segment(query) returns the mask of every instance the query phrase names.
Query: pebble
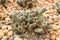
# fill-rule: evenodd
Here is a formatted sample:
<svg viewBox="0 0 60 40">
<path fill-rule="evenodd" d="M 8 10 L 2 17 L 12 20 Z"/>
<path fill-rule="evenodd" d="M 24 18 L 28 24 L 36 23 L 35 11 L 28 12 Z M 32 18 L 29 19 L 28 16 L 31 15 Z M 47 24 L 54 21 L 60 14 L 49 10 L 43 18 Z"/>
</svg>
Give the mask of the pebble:
<svg viewBox="0 0 60 40">
<path fill-rule="evenodd" d="M 24 38 L 24 40 L 27 40 L 27 38 Z"/>
<path fill-rule="evenodd" d="M 43 15 L 46 17 L 47 17 L 50 15 L 48 14 Z"/>
<path fill-rule="evenodd" d="M 3 18 L 4 18 L 4 14 L 2 13 L 0 13 L 0 17 Z"/>
<path fill-rule="evenodd" d="M 52 19 L 52 16 L 49 16 L 50 19 Z"/>
<path fill-rule="evenodd" d="M 0 40 L 8 40 L 4 38 L 3 38 Z"/>
<path fill-rule="evenodd" d="M 3 29 L 2 31 L 0 28 L 0 37 L 3 37 L 4 35 Z"/>
<path fill-rule="evenodd" d="M 57 22 L 58 20 L 59 19 L 55 18 L 54 21 Z"/>
<path fill-rule="evenodd" d="M 58 35 L 60 35 L 60 28 L 57 32 Z"/>
<path fill-rule="evenodd" d="M 7 29 L 7 27 L 8 26 L 4 25 L 3 24 L 2 29 Z"/>
<path fill-rule="evenodd" d="M 3 34 L 7 34 L 8 32 L 8 30 L 6 29 L 2 31 L 5 33 Z"/>
<path fill-rule="evenodd" d="M 8 16 L 9 15 L 4 15 L 4 18 L 7 18 Z"/>
<path fill-rule="evenodd" d="M 12 30 L 12 26 L 8 26 L 8 30 Z"/>
<path fill-rule="evenodd" d="M 56 35 L 58 33 L 55 31 L 51 31 L 51 33 L 50 31 L 51 35 Z"/>
<path fill-rule="evenodd" d="M 47 34 L 45 38 L 49 38 L 48 39 L 50 38 L 50 34 L 48 34 L 48 36 Z"/>
<path fill-rule="evenodd" d="M 2 24 L 2 21 L 0 21 L 0 24 Z"/>
<path fill-rule="evenodd" d="M 45 38 L 45 40 L 50 40 L 47 38 Z"/>
<path fill-rule="evenodd" d="M 9 21 L 11 19 L 8 17 L 4 19 L 7 21 Z"/>
<path fill-rule="evenodd" d="M 7 36 L 2 36 L 4 37 L 0 40 L 7 40 Z"/>
<path fill-rule="evenodd" d="M 21 38 L 17 37 L 15 37 L 14 40 L 23 40 Z"/>
<path fill-rule="evenodd" d="M 59 29 L 55 27 L 58 25 L 53 24 L 52 27 L 53 25 L 52 29 L 54 30 L 58 30 Z"/>
<path fill-rule="evenodd" d="M 58 25 L 60 23 L 58 22 L 54 22 L 55 25 Z"/>
<path fill-rule="evenodd" d="M 35 35 L 34 31 L 33 33 L 32 31 L 32 35 Z"/>
<path fill-rule="evenodd" d="M 54 3 L 54 0 L 47 0 L 51 3 Z"/>
<path fill-rule="evenodd" d="M 60 40 L 60 38 L 58 37 L 56 37 L 56 40 Z"/>
<path fill-rule="evenodd" d="M 56 39 L 56 35 L 51 35 L 51 40 L 55 40 Z"/>
<path fill-rule="evenodd" d="M 7 34 L 7 36 L 11 36 L 10 37 L 13 35 L 13 31 L 9 31 Z"/>
<path fill-rule="evenodd" d="M 58 25 L 57 24 L 56 28 L 60 29 L 60 26 Z"/>
<path fill-rule="evenodd" d="M 53 18 L 57 18 L 57 16 L 55 15 L 53 15 Z"/>
<path fill-rule="evenodd" d="M 57 36 L 57 32 L 53 31 L 51 31 L 51 40 L 55 40 Z"/>
<path fill-rule="evenodd" d="M 54 23 L 55 22 L 51 19 L 48 19 L 50 23 Z"/>
</svg>

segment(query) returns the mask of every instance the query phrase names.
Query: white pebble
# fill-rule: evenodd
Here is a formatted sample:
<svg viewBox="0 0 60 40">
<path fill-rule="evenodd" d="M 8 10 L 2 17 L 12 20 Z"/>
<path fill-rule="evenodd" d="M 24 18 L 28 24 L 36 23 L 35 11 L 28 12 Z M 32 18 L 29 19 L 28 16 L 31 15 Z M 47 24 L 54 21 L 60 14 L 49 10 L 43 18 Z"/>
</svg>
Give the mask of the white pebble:
<svg viewBox="0 0 60 40">
<path fill-rule="evenodd" d="M 9 31 L 7 34 L 7 36 L 12 36 L 13 35 L 13 31 Z"/>
<path fill-rule="evenodd" d="M 7 38 L 7 36 L 3 36 L 3 38 Z"/>
<path fill-rule="evenodd" d="M 4 25 L 3 24 L 2 29 L 7 29 L 7 27 L 8 26 Z"/>
<path fill-rule="evenodd" d="M 12 26 L 8 26 L 8 30 L 11 30 L 12 28 Z"/>
<path fill-rule="evenodd" d="M 55 16 L 54 14 L 53 18 L 57 18 L 56 14 Z"/>
</svg>

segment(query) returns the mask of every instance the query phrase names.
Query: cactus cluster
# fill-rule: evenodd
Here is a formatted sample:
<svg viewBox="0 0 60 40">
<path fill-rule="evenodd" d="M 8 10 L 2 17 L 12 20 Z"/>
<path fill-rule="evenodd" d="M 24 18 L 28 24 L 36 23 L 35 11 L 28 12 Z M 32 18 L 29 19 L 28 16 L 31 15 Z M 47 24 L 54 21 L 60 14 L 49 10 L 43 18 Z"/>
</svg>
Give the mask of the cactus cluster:
<svg viewBox="0 0 60 40">
<path fill-rule="evenodd" d="M 60 14 L 60 5 L 57 1 L 55 4 L 55 7 L 58 13 Z"/>
<path fill-rule="evenodd" d="M 17 32 L 23 33 L 27 31 L 30 32 L 40 33 L 44 33 L 50 28 L 50 24 L 48 20 L 47 22 L 47 20 L 43 15 L 42 17 L 42 13 L 46 11 L 46 8 L 42 8 L 36 11 L 34 11 L 32 10 L 28 12 L 24 11 L 18 11 L 20 12 L 14 11 L 10 16 L 10 17 L 14 22 L 14 24 L 15 22 L 17 26 L 13 26 L 14 31 Z"/>
</svg>

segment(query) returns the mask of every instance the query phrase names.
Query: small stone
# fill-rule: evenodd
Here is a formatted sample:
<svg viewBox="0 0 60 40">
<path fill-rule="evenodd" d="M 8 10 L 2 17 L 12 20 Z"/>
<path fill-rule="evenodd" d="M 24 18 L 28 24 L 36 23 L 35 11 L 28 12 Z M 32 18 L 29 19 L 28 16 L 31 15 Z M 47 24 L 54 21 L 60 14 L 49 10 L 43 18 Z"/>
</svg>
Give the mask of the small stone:
<svg viewBox="0 0 60 40">
<path fill-rule="evenodd" d="M 47 17 L 50 15 L 48 14 L 43 15 L 46 17 Z"/>
<path fill-rule="evenodd" d="M 3 30 L 0 29 L 0 37 L 4 36 Z"/>
<path fill-rule="evenodd" d="M 4 15 L 4 18 L 7 18 L 8 16 L 9 15 Z"/>
<path fill-rule="evenodd" d="M 58 37 L 56 37 L 56 40 L 60 40 L 60 38 Z"/>
<path fill-rule="evenodd" d="M 58 22 L 54 22 L 55 25 L 60 24 Z"/>
<path fill-rule="evenodd" d="M 54 21 L 57 22 L 58 20 L 59 19 L 55 18 Z"/>
<path fill-rule="evenodd" d="M 45 38 L 45 40 L 50 40 L 47 38 Z"/>
<path fill-rule="evenodd" d="M 58 24 L 56 28 L 60 29 L 60 26 Z"/>
<path fill-rule="evenodd" d="M 7 34 L 8 32 L 8 30 L 6 28 L 3 32 L 5 33 L 3 34 Z"/>
<path fill-rule="evenodd" d="M 50 19 L 52 19 L 52 16 L 49 16 Z"/>
<path fill-rule="evenodd" d="M 0 24 L 2 24 L 2 21 L 0 21 Z"/>
<path fill-rule="evenodd" d="M 58 25 L 53 24 L 52 27 L 52 29 L 57 30 L 59 30 L 55 27 Z"/>
<path fill-rule="evenodd" d="M 3 24 L 2 29 L 7 29 L 7 27 L 8 26 L 4 25 Z"/>
<path fill-rule="evenodd" d="M 60 35 L 60 28 L 57 32 L 58 35 Z"/>
<path fill-rule="evenodd" d="M 0 40 L 8 40 L 4 38 L 3 38 Z"/>
<path fill-rule="evenodd" d="M 54 23 L 55 22 L 51 19 L 48 19 L 50 23 Z"/>
<path fill-rule="evenodd" d="M 53 35 L 56 35 L 58 33 L 54 31 L 49 32 Z"/>
<path fill-rule="evenodd" d="M 23 40 L 21 38 L 17 37 L 15 37 L 14 40 Z"/>
<path fill-rule="evenodd" d="M 51 40 L 55 40 L 56 39 L 56 35 L 51 35 Z"/>
<path fill-rule="evenodd" d="M 57 32 L 53 31 L 51 31 L 51 40 L 55 40 L 57 35 Z"/>
<path fill-rule="evenodd" d="M 7 36 L 3 36 L 4 39 L 7 39 Z"/>
<path fill-rule="evenodd" d="M 34 31 L 33 33 L 32 31 L 32 35 L 35 35 Z"/>
<path fill-rule="evenodd" d="M 50 37 L 49 33 L 48 36 L 47 34 L 45 38 L 50 38 Z"/>
<path fill-rule="evenodd" d="M 8 30 L 11 30 L 12 28 L 12 26 L 8 26 Z"/>
<path fill-rule="evenodd" d="M 7 21 L 9 21 L 11 19 L 8 17 L 4 19 Z"/>
<path fill-rule="evenodd" d="M 24 38 L 24 40 L 27 40 L 27 38 Z"/>
<path fill-rule="evenodd" d="M 54 0 L 47 0 L 51 3 L 54 3 Z"/>
<path fill-rule="evenodd" d="M 5 15 L 2 13 L 0 13 L 0 17 L 3 18 L 5 18 L 3 16 Z"/>
<path fill-rule="evenodd" d="M 7 34 L 7 36 L 12 36 L 13 35 L 13 31 L 9 31 Z"/>
</svg>

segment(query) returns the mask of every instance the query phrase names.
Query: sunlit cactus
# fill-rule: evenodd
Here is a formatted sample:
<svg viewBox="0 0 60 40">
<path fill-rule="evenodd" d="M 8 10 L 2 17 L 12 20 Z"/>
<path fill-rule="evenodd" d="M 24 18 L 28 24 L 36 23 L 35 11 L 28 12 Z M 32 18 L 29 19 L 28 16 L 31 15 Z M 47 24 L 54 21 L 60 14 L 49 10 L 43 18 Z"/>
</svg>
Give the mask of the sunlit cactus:
<svg viewBox="0 0 60 40">
<path fill-rule="evenodd" d="M 32 11 L 32 9 L 30 12 L 22 11 L 23 12 L 20 11 L 16 12 L 18 11 L 14 11 L 10 16 L 11 20 L 12 18 L 15 24 L 16 23 L 18 26 L 17 25 L 15 29 L 22 33 L 25 33 L 26 31 L 30 32 L 41 33 L 46 32 L 44 30 L 46 27 L 46 30 L 50 28 L 50 24 L 44 16 L 42 16 L 42 12 L 43 13 L 48 9 L 44 8 L 42 8 L 36 11 Z M 14 30 L 15 25 L 13 28 Z"/>
<path fill-rule="evenodd" d="M 40 14 L 48 10 L 44 7 L 42 8 L 37 12 Z"/>
<path fill-rule="evenodd" d="M 38 11 L 38 16 L 39 18 L 42 14 L 43 13 L 48 10 L 44 7 L 39 10 Z"/>
</svg>

